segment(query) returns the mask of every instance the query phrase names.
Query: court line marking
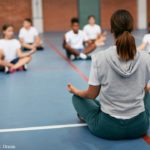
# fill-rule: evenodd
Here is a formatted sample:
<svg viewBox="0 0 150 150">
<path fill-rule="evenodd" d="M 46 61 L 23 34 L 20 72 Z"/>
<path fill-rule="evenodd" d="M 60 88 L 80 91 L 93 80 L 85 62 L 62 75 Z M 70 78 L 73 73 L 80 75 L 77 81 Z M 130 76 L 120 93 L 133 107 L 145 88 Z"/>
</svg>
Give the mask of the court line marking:
<svg viewBox="0 0 150 150">
<path fill-rule="evenodd" d="M 56 129 L 71 128 L 81 127 L 85 127 L 88 125 L 86 124 L 67 124 L 65 125 L 56 125 L 44 126 L 32 127 L 18 128 L 4 129 L 0 129 L 0 133 L 4 133 L 17 132 L 22 132 L 31 131 L 46 130 Z"/>
<path fill-rule="evenodd" d="M 2 129 L 0 129 L 0 133 L 16 132 L 34 131 L 41 130 L 59 129 L 64 128 L 68 128 L 83 127 L 87 126 L 87 124 L 83 124 L 79 123 L 81 124 L 74 124 L 58 125 L 42 126 L 36 127 L 32 127 L 18 128 Z M 70 66 L 78 73 L 83 80 L 87 82 L 88 81 L 88 77 L 77 67 L 61 52 L 60 51 L 60 50 L 55 47 L 56 46 L 51 43 L 50 42 L 48 39 L 49 38 L 45 38 L 48 44 L 46 44 L 60 56 L 67 61 Z"/>
<path fill-rule="evenodd" d="M 51 42 L 50 41 L 46 36 L 45 41 L 46 39 L 46 44 L 54 51 L 66 61 L 70 66 L 71 68 L 72 66 L 73 70 L 75 70 L 84 81 L 88 82 L 88 78 L 77 66 L 72 63 L 73 62 L 69 60 L 56 46 Z"/>
<path fill-rule="evenodd" d="M 45 38 L 47 42 L 46 42 L 49 47 L 54 51 L 61 57 L 68 62 L 69 66 L 70 64 L 71 66 L 80 76 L 80 78 L 81 76 L 83 80 L 84 79 L 87 83 L 88 81 L 88 77 L 77 67 L 61 52 L 48 38 Z M 150 136 L 148 135 L 144 135 L 146 136 L 143 136 L 144 141 L 148 144 L 150 145 Z"/>
</svg>

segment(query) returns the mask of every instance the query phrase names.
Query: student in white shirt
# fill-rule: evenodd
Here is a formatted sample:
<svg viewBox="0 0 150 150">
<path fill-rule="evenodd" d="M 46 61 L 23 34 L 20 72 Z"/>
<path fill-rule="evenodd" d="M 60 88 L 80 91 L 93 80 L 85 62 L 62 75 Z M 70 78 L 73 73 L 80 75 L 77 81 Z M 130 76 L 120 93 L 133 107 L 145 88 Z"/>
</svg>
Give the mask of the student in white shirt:
<svg viewBox="0 0 150 150">
<path fill-rule="evenodd" d="M 101 43 L 101 39 L 99 39 L 92 43 L 89 43 L 87 42 L 88 40 L 85 34 L 82 30 L 80 30 L 79 22 L 78 18 L 72 18 L 71 21 L 71 30 L 66 33 L 64 37 L 63 46 L 66 51 L 67 55 L 68 58 L 72 60 L 78 59 L 78 58 L 83 60 L 88 59 L 89 59 L 88 54 L 94 51 L 97 46 Z"/>
<path fill-rule="evenodd" d="M 138 48 L 138 50 L 144 50 L 148 52 L 149 54 L 150 52 L 150 22 L 148 25 L 148 33 L 144 35 L 142 43 Z"/>
<path fill-rule="evenodd" d="M 88 24 L 84 26 L 83 30 L 85 33 L 87 37 L 88 41 L 89 42 L 93 42 L 97 39 L 99 38 L 103 38 L 102 43 L 101 41 L 101 45 L 104 45 L 104 41 L 106 40 L 106 32 L 102 33 L 101 27 L 100 26 L 96 24 L 96 20 L 94 15 L 92 15 L 88 17 Z"/>
<path fill-rule="evenodd" d="M 12 73 L 16 71 L 22 71 L 27 69 L 27 65 L 25 65 L 31 61 L 31 56 L 36 50 L 34 49 L 28 52 L 24 53 L 23 53 L 21 49 L 21 45 L 19 41 L 13 38 L 14 33 L 14 29 L 12 25 L 6 24 L 7 25 L 3 25 L 2 30 L 3 35 L 3 39 L 0 40 L 0 68 L 7 73 Z"/>
<path fill-rule="evenodd" d="M 42 42 L 38 32 L 36 28 L 32 26 L 32 20 L 28 18 L 26 18 L 23 23 L 23 27 L 20 29 L 19 34 L 19 39 L 23 48 L 23 50 L 33 50 L 31 49 L 43 50 Z"/>
</svg>

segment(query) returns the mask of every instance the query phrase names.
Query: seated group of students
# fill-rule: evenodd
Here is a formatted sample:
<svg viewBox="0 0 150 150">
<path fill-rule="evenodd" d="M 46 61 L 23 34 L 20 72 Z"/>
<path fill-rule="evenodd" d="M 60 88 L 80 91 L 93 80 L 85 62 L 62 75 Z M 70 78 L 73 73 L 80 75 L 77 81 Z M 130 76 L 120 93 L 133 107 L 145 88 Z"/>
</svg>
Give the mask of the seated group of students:
<svg viewBox="0 0 150 150">
<path fill-rule="evenodd" d="M 18 71 L 27 70 L 27 65 L 31 60 L 31 55 L 35 53 L 37 49 L 38 50 L 43 50 L 44 48 L 42 45 L 42 41 L 37 30 L 32 24 L 32 20 L 28 18 L 26 18 L 23 22 L 23 27 L 20 29 L 19 34 L 19 40 L 15 39 L 14 36 L 14 29 L 13 25 L 9 24 L 4 24 L 2 27 L 2 34 L 3 36 L 1 40 L 0 38 L 0 71 L 4 71 L 6 73 L 12 73 Z M 78 18 L 72 18 L 71 21 L 71 30 L 66 33 L 64 37 L 63 46 L 63 47 L 66 51 L 67 57 L 72 60 L 78 60 L 76 59 L 84 60 L 91 59 L 91 56 L 89 54 L 93 52 L 98 46 L 101 46 L 105 44 L 106 36 L 106 32 L 102 32 L 101 28 L 100 26 L 96 24 L 96 21 L 95 16 L 92 15 L 88 17 L 88 24 L 84 26 L 83 30 L 80 30 L 80 26 Z M 138 50 L 146 50 L 150 52 L 150 23 L 148 29 L 149 33 L 145 35 L 143 39 L 143 43 L 138 47 Z"/>
<path fill-rule="evenodd" d="M 28 18 L 25 18 L 23 22 L 23 27 L 20 29 L 19 34 L 19 39 L 18 41 L 15 37 L 14 39 L 14 29 L 13 25 L 9 24 L 4 24 L 2 27 L 2 39 L 0 39 L 0 71 L 4 71 L 6 73 L 14 73 L 12 72 L 27 70 L 27 65 L 31 60 L 31 55 L 37 51 L 35 50 L 43 50 L 42 41 L 40 38 L 40 37 L 36 28 L 32 26 L 32 20 Z"/>
<path fill-rule="evenodd" d="M 102 46 L 105 44 L 106 36 L 107 33 L 102 31 L 100 26 L 96 24 L 96 21 L 95 16 L 92 15 L 88 17 L 88 24 L 84 26 L 83 30 L 80 30 L 80 26 L 78 18 L 72 18 L 71 21 L 71 30 L 67 32 L 64 36 L 63 47 L 66 51 L 66 53 L 67 57 L 71 60 L 84 60 L 91 59 L 91 57 L 89 54 L 93 52 L 98 46 Z M 144 50 L 150 53 L 150 22 L 148 25 L 148 33 L 144 35 L 144 37 L 142 43 L 137 49 L 140 50 Z"/>
<path fill-rule="evenodd" d="M 89 54 L 95 50 L 98 46 L 101 46 L 105 44 L 106 36 L 106 32 L 102 32 L 101 28 L 100 26 L 96 24 L 96 21 L 95 16 L 92 15 L 88 17 L 88 24 L 82 29 L 84 30 L 80 30 L 80 26 L 78 18 L 72 18 L 71 21 L 71 30 L 66 33 L 64 37 L 63 46 L 63 47 L 66 51 L 67 57 L 72 60 L 80 59 L 81 60 L 86 60 L 91 58 Z"/>
</svg>

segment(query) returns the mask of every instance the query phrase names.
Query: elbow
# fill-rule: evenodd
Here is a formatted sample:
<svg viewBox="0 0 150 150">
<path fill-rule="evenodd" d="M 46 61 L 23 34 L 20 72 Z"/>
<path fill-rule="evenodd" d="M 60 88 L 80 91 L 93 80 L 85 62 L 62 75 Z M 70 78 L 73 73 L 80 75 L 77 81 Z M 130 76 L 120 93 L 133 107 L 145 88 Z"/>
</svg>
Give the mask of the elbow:
<svg viewBox="0 0 150 150">
<path fill-rule="evenodd" d="M 63 42 L 62 46 L 65 50 L 67 47 L 68 46 L 64 43 Z"/>
<path fill-rule="evenodd" d="M 87 95 L 88 100 L 89 99 L 94 100 L 96 99 L 98 95 L 97 95 L 89 94 L 91 95 Z"/>
</svg>

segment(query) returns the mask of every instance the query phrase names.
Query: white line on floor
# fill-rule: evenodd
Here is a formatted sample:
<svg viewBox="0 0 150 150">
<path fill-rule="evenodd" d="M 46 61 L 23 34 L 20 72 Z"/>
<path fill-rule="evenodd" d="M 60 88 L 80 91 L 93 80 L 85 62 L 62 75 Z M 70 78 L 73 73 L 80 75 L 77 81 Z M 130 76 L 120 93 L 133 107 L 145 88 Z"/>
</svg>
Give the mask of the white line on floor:
<svg viewBox="0 0 150 150">
<path fill-rule="evenodd" d="M 4 129 L 0 129 L 0 133 L 17 132 L 21 132 L 30 131 L 45 130 L 55 129 L 66 128 L 82 127 L 87 126 L 87 124 L 67 124 L 65 125 L 54 125 L 46 126 L 32 127 L 18 128 Z"/>
</svg>

